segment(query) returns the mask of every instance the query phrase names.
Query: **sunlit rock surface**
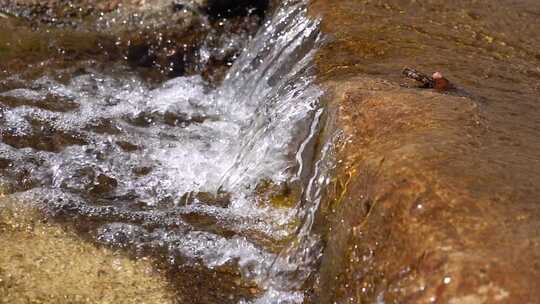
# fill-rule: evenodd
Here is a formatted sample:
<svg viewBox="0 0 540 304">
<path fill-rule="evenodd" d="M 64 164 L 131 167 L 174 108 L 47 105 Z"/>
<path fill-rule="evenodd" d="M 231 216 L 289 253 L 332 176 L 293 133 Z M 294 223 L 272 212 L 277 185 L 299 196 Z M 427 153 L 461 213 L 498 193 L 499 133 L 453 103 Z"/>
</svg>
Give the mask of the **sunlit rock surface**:
<svg viewBox="0 0 540 304">
<path fill-rule="evenodd" d="M 0 303 L 67 303 L 148 303 L 165 304 L 174 303 L 173 293 L 164 274 L 157 273 L 150 260 L 132 260 L 115 251 L 97 247 L 82 241 L 73 230 L 50 223 L 35 210 L 17 205 L 4 199 L 0 199 Z"/>
<path fill-rule="evenodd" d="M 322 1 L 312 1 L 311 14 L 323 17 L 322 29 L 335 37 L 318 54 L 319 81 L 327 91 L 326 100 L 333 118 L 328 127 L 341 130 L 337 153 L 338 166 L 330 202 L 321 209 L 321 226 L 327 225 L 326 247 L 316 287 L 314 303 L 535 303 L 540 296 L 540 211 L 538 203 L 540 195 L 540 128 L 538 94 L 539 41 L 532 28 L 538 28 L 538 2 L 530 1 L 521 5 L 508 0 L 503 3 L 456 1 L 411 2 L 407 1 Z M 440 70 L 462 89 L 448 94 L 414 88 L 414 84 L 400 85 L 400 71 L 405 66 L 420 67 L 428 72 Z"/>
</svg>

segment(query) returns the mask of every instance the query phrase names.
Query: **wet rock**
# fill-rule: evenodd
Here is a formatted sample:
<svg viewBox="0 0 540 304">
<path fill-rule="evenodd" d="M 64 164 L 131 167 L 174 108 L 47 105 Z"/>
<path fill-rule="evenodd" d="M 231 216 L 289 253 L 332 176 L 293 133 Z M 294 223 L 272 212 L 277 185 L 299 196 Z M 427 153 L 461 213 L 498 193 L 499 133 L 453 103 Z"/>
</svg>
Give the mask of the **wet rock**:
<svg viewBox="0 0 540 304">
<path fill-rule="evenodd" d="M 90 167 L 83 167 L 75 170 L 74 171 L 71 179 L 66 179 L 61 183 L 60 187 L 66 190 L 79 193 L 83 193 L 87 190 L 90 190 L 93 186 L 96 175 L 94 168 Z"/>
<path fill-rule="evenodd" d="M 389 1 L 382 3 L 347 0 L 336 2 L 313 0 L 311 10 L 315 16 L 323 16 L 323 30 L 337 36 L 318 52 L 317 64 L 319 79 L 327 92 L 326 98 L 335 119 L 329 121 L 329 135 L 334 130 L 342 131 L 336 150 L 337 169 L 335 183 L 328 188 L 330 200 L 321 209 L 318 227 L 326 227 L 326 247 L 315 289 L 313 303 L 533 303 L 540 295 L 540 210 L 538 206 L 540 172 L 538 131 L 540 127 L 538 119 L 527 113 L 539 110 L 537 94 L 532 92 L 531 80 L 507 69 L 518 62 L 527 62 L 526 66 L 535 66 L 531 59 L 492 45 L 490 49 L 469 43 L 471 38 L 458 30 L 449 35 L 449 30 L 454 24 L 507 37 L 515 37 L 514 46 L 525 47 L 519 40 L 534 36 L 526 29 L 515 31 L 515 23 L 538 24 L 538 19 L 523 13 L 520 7 L 507 2 L 504 8 L 481 6 L 482 21 L 459 18 L 455 4 L 443 1 L 420 2 Z M 452 78 L 475 93 L 466 97 L 442 95 L 435 92 L 398 87 L 399 69 L 409 65 L 433 71 L 439 66 L 447 67 Z M 480 69 L 493 69 L 502 71 L 476 81 L 474 74 Z M 432 17 L 436 11 L 440 26 L 424 26 L 426 20 Z M 476 10 L 477 6 L 465 1 L 459 4 L 460 8 Z M 538 2 L 528 0 L 524 6 L 538 10 Z M 479 48 L 485 50 L 485 55 L 499 60 L 484 60 L 478 53 Z M 495 53 L 513 53 L 504 61 Z M 523 140 L 518 146 L 510 138 Z"/>
<path fill-rule="evenodd" d="M 129 63 L 137 66 L 144 67 L 152 67 L 156 62 L 157 57 L 151 50 L 149 45 L 145 44 L 135 44 L 128 47 L 127 55 L 127 59 Z"/>
<path fill-rule="evenodd" d="M 4 158 L 0 158 L 0 169 L 3 170 L 13 166 L 13 162 L 11 160 Z"/>
<path fill-rule="evenodd" d="M 152 168 L 150 167 L 137 167 L 132 170 L 133 174 L 134 174 L 138 176 L 144 176 L 148 174 L 152 171 Z"/>
<path fill-rule="evenodd" d="M 11 108 L 24 106 L 33 106 L 45 110 L 56 112 L 67 112 L 76 110 L 80 107 L 77 103 L 71 100 L 60 98 L 56 96 L 49 94 L 45 97 L 34 100 L 27 99 L 19 96 L 14 96 L 5 93 L 0 95 L 0 103 L 6 106 Z"/>
<path fill-rule="evenodd" d="M 109 245 L 113 246 L 126 247 L 133 246 L 134 244 L 146 241 L 144 236 L 147 232 L 142 228 L 138 226 L 134 225 L 119 223 L 112 223 L 114 224 L 105 225 L 97 229 L 97 239 L 100 243 Z"/>
<path fill-rule="evenodd" d="M 90 131 L 92 131 L 101 134 L 107 134 L 116 135 L 122 133 L 121 128 L 116 125 L 112 120 L 108 119 L 102 119 L 98 120 L 92 121 L 86 125 L 84 129 Z"/>
<path fill-rule="evenodd" d="M 16 148 L 25 148 L 29 147 L 40 151 L 59 152 L 68 146 L 75 145 L 82 145 L 86 143 L 82 135 L 75 133 L 62 130 L 48 124 L 42 121 L 33 119 L 31 122 L 31 131 L 21 131 L 15 128 L 1 129 L 0 127 L 0 137 L 2 142 Z"/>
<path fill-rule="evenodd" d="M 175 127 L 186 127 L 192 124 L 202 123 L 211 117 L 199 114 L 194 114 L 188 115 L 188 114 L 179 112 L 179 113 L 168 111 L 164 113 L 152 112 L 142 112 L 134 116 L 126 117 L 126 121 L 135 126 L 142 127 L 146 127 L 156 123 L 163 123 L 170 126 Z"/>
<path fill-rule="evenodd" d="M 202 123 L 208 118 L 203 115 L 188 115 L 184 113 L 183 113 L 166 112 L 163 117 L 165 124 L 167 124 L 171 126 L 186 126 L 193 123 Z"/>
<path fill-rule="evenodd" d="M 69 192 L 78 193 L 84 197 L 93 200 L 109 196 L 115 190 L 118 185 L 118 181 L 114 178 L 91 167 L 83 167 L 75 170 L 74 169 L 70 179 L 66 179 L 61 183 L 60 187 L 65 190 L 68 190 Z"/>
<path fill-rule="evenodd" d="M 90 194 L 91 193 L 95 195 L 102 195 L 107 194 L 113 191 L 118 185 L 118 183 L 116 179 L 108 176 L 104 174 L 99 174 L 96 178 L 94 184 L 90 190 Z"/>
<path fill-rule="evenodd" d="M 167 56 L 167 64 L 169 69 L 168 74 L 169 77 L 176 77 L 184 75 L 188 72 L 189 59 L 188 58 L 194 54 L 194 51 L 192 50 L 189 52 L 183 49 L 178 49 L 171 55 Z"/>
<path fill-rule="evenodd" d="M 102 62 L 107 61 L 120 62 L 124 60 L 150 80 L 197 74 L 202 74 L 208 81 L 219 82 L 246 42 L 257 30 L 267 6 L 264 1 L 224 2 L 210 2 L 190 0 L 182 1 L 159 1 L 149 4 L 144 1 L 116 1 L 112 2 L 87 0 L 67 3 L 63 1 L 0 1 L 0 11 L 17 16 L 17 18 L 0 19 L 0 26 L 14 29 L 0 34 L 0 46 L 4 40 L 11 47 L 6 49 L 7 55 L 3 58 L 20 58 L 20 53 L 12 47 L 32 49 L 28 54 L 29 60 L 38 62 L 50 58 L 66 59 L 79 62 L 83 60 L 93 59 Z M 12 62 L 3 64 L 0 59 L 0 68 L 4 66 L 14 69 L 19 64 L 21 69 L 30 61 L 20 62 L 16 65 Z M 19 19 L 26 20 L 35 31 L 26 31 Z M 19 42 L 21 37 L 27 37 L 22 46 Z M 46 64 L 59 64 L 53 61 Z"/>
<path fill-rule="evenodd" d="M 262 203 L 267 203 L 277 208 L 292 208 L 299 201 L 300 197 L 298 191 L 293 190 L 291 186 L 286 183 L 279 183 L 277 184 L 267 180 L 259 182 L 255 190 L 255 192 Z"/>
<path fill-rule="evenodd" d="M 504 147 L 485 149 L 497 134 L 489 130 L 488 121 L 476 102 L 470 99 L 401 88 L 397 85 L 366 77 L 356 77 L 346 81 L 326 82 L 330 100 L 337 112 L 337 126 L 344 131 L 344 140 L 338 149 L 337 157 L 340 161 L 333 195 L 337 200 L 323 208 L 331 229 L 320 275 L 319 303 L 332 303 L 338 299 L 353 299 L 359 302 L 371 302 L 381 298 L 386 302 L 405 302 L 426 303 L 434 300 L 446 303 L 496 303 L 520 303 L 536 297 L 540 272 L 538 268 L 540 239 L 539 231 L 540 215 L 533 202 L 540 189 L 522 180 L 516 184 L 515 178 L 528 161 L 519 157 L 512 160 L 520 164 L 512 168 L 509 164 L 498 165 L 494 161 L 505 157 Z M 534 169 L 527 178 L 540 178 L 540 170 Z"/>
<path fill-rule="evenodd" d="M 116 143 L 123 151 L 127 152 L 131 152 L 139 150 L 140 148 L 139 146 L 131 143 L 127 141 L 117 141 Z"/>
<path fill-rule="evenodd" d="M 182 303 L 194 303 L 207 304 L 216 303 L 233 304 L 248 300 L 253 300 L 261 291 L 255 284 L 242 280 L 241 275 L 234 266 L 226 265 L 218 267 L 213 270 L 200 266 L 186 266 L 178 267 L 178 270 L 170 273 L 177 289 L 178 300 Z M 182 273 L 190 280 L 179 280 L 178 272 Z"/>
<path fill-rule="evenodd" d="M 184 221 L 199 231 L 203 231 L 215 234 L 224 237 L 229 238 L 233 238 L 236 234 L 233 230 L 227 229 L 223 227 L 220 223 L 219 219 L 213 216 L 209 215 L 201 214 L 193 212 L 180 215 Z"/>
<path fill-rule="evenodd" d="M 187 205 L 192 204 L 196 201 L 198 203 L 220 207 L 225 208 L 229 206 L 231 201 L 231 197 L 230 193 L 218 192 L 220 193 L 200 192 L 190 192 L 184 194 L 180 199 L 179 205 Z"/>
<path fill-rule="evenodd" d="M 43 165 L 43 161 L 33 156 L 28 156 L 21 159 L 7 153 L 1 153 L 5 156 L 0 158 L 0 195 L 8 195 L 13 193 L 25 191 L 50 183 L 50 176 L 40 173 L 40 169 Z"/>
</svg>

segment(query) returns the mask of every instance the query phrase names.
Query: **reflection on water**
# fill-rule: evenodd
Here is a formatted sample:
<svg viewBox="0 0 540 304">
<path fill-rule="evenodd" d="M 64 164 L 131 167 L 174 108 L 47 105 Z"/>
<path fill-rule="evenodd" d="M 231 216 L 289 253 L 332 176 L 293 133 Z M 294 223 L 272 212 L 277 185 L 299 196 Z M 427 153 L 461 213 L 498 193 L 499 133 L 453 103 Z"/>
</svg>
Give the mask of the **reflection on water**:
<svg viewBox="0 0 540 304">
<path fill-rule="evenodd" d="M 254 282 L 261 291 L 257 303 L 299 303 L 303 301 L 302 283 L 309 275 L 320 253 L 317 237 L 310 235 L 310 224 L 321 194 L 316 189 L 326 182 L 324 166 L 319 163 L 312 178 L 312 157 L 322 111 L 318 102 L 322 92 L 313 82 L 311 67 L 313 56 L 321 39 L 316 21 L 307 18 L 305 4 L 298 1 L 286 1 L 247 46 L 219 88 L 211 89 L 200 76 L 175 78 L 153 88 L 129 71 L 119 67 L 101 70 L 88 66 L 84 69 L 52 71 L 29 82 L 14 74 L 3 80 L 3 87 L 11 88 L 0 93 L 0 183 L 7 195 L 36 203 L 53 215 L 97 222 L 95 237 L 101 243 L 130 248 L 141 254 L 154 249 L 165 252 L 170 260 L 213 268 L 225 265 L 236 265 L 245 280 Z M 57 74 L 70 75 L 69 79 L 58 80 Z M 284 206 L 275 202 L 293 200 Z"/>
</svg>

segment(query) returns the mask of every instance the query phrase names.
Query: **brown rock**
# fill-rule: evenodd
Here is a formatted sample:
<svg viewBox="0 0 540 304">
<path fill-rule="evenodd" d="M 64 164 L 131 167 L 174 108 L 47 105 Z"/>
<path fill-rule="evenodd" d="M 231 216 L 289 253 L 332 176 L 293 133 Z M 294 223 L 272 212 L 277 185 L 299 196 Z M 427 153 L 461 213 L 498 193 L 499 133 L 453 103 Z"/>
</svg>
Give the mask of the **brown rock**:
<svg viewBox="0 0 540 304">
<path fill-rule="evenodd" d="M 336 153 L 338 164 L 335 183 L 330 188 L 330 201 L 320 209 L 319 227 L 326 227 L 326 245 L 312 303 L 535 303 L 540 296 L 540 210 L 537 203 L 540 196 L 539 122 L 529 111 L 539 109 L 528 83 L 515 80 L 513 89 L 522 88 L 516 95 L 493 89 L 498 80 L 479 81 L 473 91 L 485 93 L 486 103 L 467 97 L 443 95 L 431 90 L 415 90 L 399 87 L 390 75 L 406 64 L 419 65 L 418 59 L 431 63 L 443 60 L 442 55 L 459 49 L 458 37 L 439 50 L 440 40 L 425 38 L 437 29 L 420 30 L 428 12 L 437 11 L 452 16 L 442 1 L 415 4 L 415 8 L 408 7 L 404 1 L 390 1 L 385 6 L 374 2 L 349 0 L 337 1 L 314 0 L 311 7 L 312 14 L 323 17 L 323 30 L 336 37 L 318 53 L 317 65 L 321 84 L 327 91 L 326 100 L 333 118 L 329 127 L 343 132 Z M 473 49 L 471 54 L 452 58 L 451 64 L 476 70 L 478 65 L 473 62 L 475 54 Z M 471 77 L 471 71 L 464 68 L 451 73 L 460 79 Z M 394 49 L 408 46 L 407 55 L 422 50 L 421 57 L 407 57 Z M 376 71 L 377 77 L 367 75 Z"/>
<path fill-rule="evenodd" d="M 333 195 L 341 198 L 325 208 L 331 229 L 321 272 L 320 303 L 332 303 L 331 299 L 353 298 L 360 302 L 371 302 L 381 296 L 387 303 L 428 303 L 434 299 L 441 303 L 528 303 L 540 295 L 540 234 L 540 213 L 535 208 L 534 199 L 525 198 L 532 193 L 538 194 L 538 185 L 512 185 L 511 176 L 519 173 L 518 169 L 494 165 L 493 161 L 502 155 L 496 151 L 485 153 L 480 147 L 491 138 L 488 124 L 474 100 L 443 95 L 432 92 L 413 92 L 382 81 L 358 77 L 345 81 L 325 83 L 330 92 L 329 99 L 337 109 L 337 126 L 344 130 L 347 141 L 340 146 L 337 155 L 342 162 L 338 170 L 337 192 Z M 533 176 L 539 177 L 537 170 Z"/>
<path fill-rule="evenodd" d="M 435 72 L 432 77 L 434 81 L 434 88 L 439 92 L 444 92 L 450 89 L 451 89 L 452 86 L 449 80 L 444 77 L 443 76 L 440 72 Z"/>
</svg>

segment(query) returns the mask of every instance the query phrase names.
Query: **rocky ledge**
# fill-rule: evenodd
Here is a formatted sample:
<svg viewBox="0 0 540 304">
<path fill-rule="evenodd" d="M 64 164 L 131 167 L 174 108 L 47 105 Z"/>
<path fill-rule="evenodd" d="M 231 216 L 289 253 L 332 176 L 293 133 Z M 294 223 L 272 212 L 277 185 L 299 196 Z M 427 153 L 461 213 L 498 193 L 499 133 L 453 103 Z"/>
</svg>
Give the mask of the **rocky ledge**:
<svg viewBox="0 0 540 304">
<path fill-rule="evenodd" d="M 321 84 L 327 91 L 326 98 L 329 107 L 328 134 L 337 131 L 338 137 L 336 151 L 336 178 L 329 191 L 329 201 L 320 211 L 320 227 L 326 227 L 326 248 L 314 292 L 313 303 L 535 303 L 540 296 L 540 209 L 537 202 L 540 196 L 539 121 L 529 112 L 534 109 L 538 114 L 538 105 L 532 93 L 535 81 L 513 81 L 521 90 L 497 94 L 491 80 L 477 81 L 468 70 L 454 69 L 454 78 L 470 79 L 469 86 L 475 92 L 473 84 L 490 86 L 486 99 L 474 94 L 442 94 L 434 90 L 403 87 L 387 70 L 399 75 L 404 61 L 417 65 L 446 60 L 432 46 L 439 43 L 439 33 L 428 39 L 430 32 L 450 25 L 441 17 L 441 25 L 421 31 L 409 30 L 430 18 L 429 11 L 444 16 L 458 11 L 453 2 L 448 9 L 443 1 L 409 5 L 402 1 L 390 1 L 385 5 L 363 1 L 342 1 L 338 2 L 312 1 L 311 14 L 323 17 L 323 30 L 334 38 L 319 52 L 318 65 Z M 448 66 L 475 66 L 476 49 L 469 49 L 471 55 L 450 57 Z M 392 53 L 400 44 L 400 38 L 406 44 L 416 42 L 419 46 L 400 53 Z M 398 25 L 405 17 L 421 15 L 417 20 L 409 20 L 409 27 Z M 459 49 L 460 42 L 456 37 L 444 49 Z M 508 62 L 497 61 L 498 68 L 512 65 Z M 379 66 L 379 74 L 371 73 Z"/>
<path fill-rule="evenodd" d="M 358 77 L 343 81 L 325 83 L 330 103 L 336 109 L 336 126 L 344 132 L 336 155 L 340 161 L 334 191 L 331 196 L 337 198 L 324 209 L 329 222 L 328 245 L 321 271 L 320 299 L 316 303 L 334 303 L 335 299 L 354 299 L 360 303 L 370 303 L 382 298 L 387 303 L 528 303 L 539 296 L 540 216 L 532 197 L 538 190 L 537 186 L 526 182 L 520 189 L 508 186 L 512 176 L 518 175 L 521 168 L 497 165 L 497 160 L 504 158 L 503 151 L 485 151 L 486 142 L 492 140 L 488 120 L 474 101 L 468 98 L 404 89 L 394 84 L 370 78 Z"/>
</svg>

